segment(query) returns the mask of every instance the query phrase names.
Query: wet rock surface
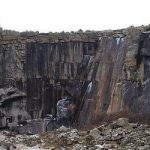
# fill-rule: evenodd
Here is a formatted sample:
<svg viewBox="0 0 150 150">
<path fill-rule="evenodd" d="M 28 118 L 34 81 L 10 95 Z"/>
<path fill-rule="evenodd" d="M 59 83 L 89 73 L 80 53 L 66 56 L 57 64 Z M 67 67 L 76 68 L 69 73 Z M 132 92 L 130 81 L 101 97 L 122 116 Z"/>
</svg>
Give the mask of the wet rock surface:
<svg viewBox="0 0 150 150">
<path fill-rule="evenodd" d="M 8 131 L 1 131 L 0 134 L 0 145 L 2 150 L 2 148 L 6 149 L 6 147 L 12 147 L 12 149 L 20 150 L 27 149 L 39 149 L 64 150 L 118 150 L 149 150 L 150 148 L 150 126 L 145 124 L 137 124 L 129 123 L 123 126 L 119 126 L 115 128 L 111 126 L 115 122 L 109 124 L 98 126 L 92 129 L 88 130 L 68 128 L 64 126 L 50 132 L 48 132 L 36 135 L 19 135 L 15 133 Z M 114 122 L 120 121 L 121 120 L 118 120 Z M 126 119 L 125 117 L 124 120 Z"/>
</svg>

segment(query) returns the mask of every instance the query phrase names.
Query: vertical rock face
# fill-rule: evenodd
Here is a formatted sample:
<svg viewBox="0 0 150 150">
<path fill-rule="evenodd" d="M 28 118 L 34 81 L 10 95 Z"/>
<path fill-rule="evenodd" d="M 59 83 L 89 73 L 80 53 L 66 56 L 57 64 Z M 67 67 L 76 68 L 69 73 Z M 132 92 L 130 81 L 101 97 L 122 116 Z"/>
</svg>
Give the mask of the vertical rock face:
<svg viewBox="0 0 150 150">
<path fill-rule="evenodd" d="M 99 42 L 99 47 L 95 57 L 92 65 L 93 67 L 88 77 L 91 78 L 92 83 L 92 87 L 90 92 L 92 96 L 87 95 L 85 99 L 84 105 L 80 115 L 80 120 L 85 119 L 86 122 L 86 118 L 82 117 L 84 113 L 84 117 L 86 114 L 89 121 L 89 122 L 97 116 L 102 112 L 112 112 L 121 111 L 122 107 L 121 94 L 119 90 L 120 90 L 120 86 L 122 70 L 124 64 L 126 48 L 126 37 L 103 37 Z M 97 88 L 92 91 L 94 87 L 93 83 L 97 83 Z M 90 108 L 90 114 L 85 111 L 85 110 L 89 110 Z M 117 92 L 119 93 L 114 93 Z M 83 122 L 85 121 L 80 121 Z"/>
<path fill-rule="evenodd" d="M 104 112 L 109 113 L 113 113 L 123 111 L 131 111 L 136 113 L 140 112 L 145 113 L 150 113 L 150 93 L 149 89 L 150 68 L 149 63 L 150 51 L 150 38 L 149 27 L 141 27 L 137 28 L 131 27 L 130 28 L 121 30 L 100 32 L 94 32 L 62 33 L 58 34 L 56 33 L 42 34 L 31 32 L 25 33 L 21 33 L 10 31 L 2 31 L 0 34 L 0 102 L 0 111 L 7 116 L 12 116 L 12 122 L 32 118 L 38 118 L 43 117 L 47 114 L 51 114 L 56 115 L 56 105 L 58 100 L 62 99 L 62 96 L 67 92 L 73 103 L 75 103 L 77 107 L 75 115 L 76 120 L 82 125 L 91 122 L 91 120 L 96 120 L 99 115 Z M 15 90 L 12 92 L 7 92 L 10 88 Z"/>
<path fill-rule="evenodd" d="M 82 65 L 83 57 L 87 53 L 89 48 L 94 54 L 96 42 L 90 42 L 86 43 L 81 41 L 70 41 L 68 42 L 46 43 L 39 43 L 31 42 L 27 43 L 25 71 L 25 75 L 27 80 L 27 96 L 28 102 L 27 107 L 31 114 L 33 118 L 42 116 L 48 113 L 56 114 L 56 107 L 57 101 L 61 99 L 63 94 L 65 90 L 73 97 L 75 96 L 81 86 L 80 77 L 82 81 L 83 80 L 81 76 L 83 71 L 87 69 L 81 69 Z M 85 63 L 87 63 L 88 60 L 85 60 Z M 83 51 L 85 46 L 85 52 Z"/>
<path fill-rule="evenodd" d="M 150 79 L 149 72 L 149 43 L 150 43 L 149 39 L 150 33 L 148 32 L 142 32 L 143 28 L 142 29 L 130 28 L 126 36 L 122 35 L 111 37 L 102 37 L 100 41 L 99 47 L 95 57 L 94 56 L 93 68 L 97 68 L 96 73 L 92 81 L 97 82 L 96 92 L 91 91 L 91 95 L 87 93 L 84 99 L 84 104 L 80 112 L 79 119 L 80 124 L 83 125 L 92 121 L 90 120 L 95 120 L 104 112 L 110 113 L 114 113 L 123 111 L 127 111 L 137 113 L 143 113 L 148 114 L 150 113 L 149 88 L 149 77 Z M 95 90 L 96 85 L 93 89 Z"/>
</svg>

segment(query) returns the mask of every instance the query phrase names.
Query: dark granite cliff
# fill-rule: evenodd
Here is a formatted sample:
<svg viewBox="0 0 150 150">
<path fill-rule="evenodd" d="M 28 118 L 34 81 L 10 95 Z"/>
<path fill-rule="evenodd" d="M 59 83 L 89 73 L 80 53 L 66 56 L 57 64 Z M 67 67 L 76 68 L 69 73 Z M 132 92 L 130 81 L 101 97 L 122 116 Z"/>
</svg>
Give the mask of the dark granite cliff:
<svg viewBox="0 0 150 150">
<path fill-rule="evenodd" d="M 124 111 L 130 111 L 136 113 L 150 113 L 150 62 L 150 39 L 149 26 L 143 27 L 132 27 L 125 29 L 113 31 L 95 32 L 90 32 L 62 33 L 48 33 L 28 32 L 20 33 L 13 31 L 0 31 L 0 104 L 1 114 L 5 114 L 7 116 L 12 116 L 12 124 L 15 124 L 19 118 L 22 120 L 33 118 L 39 118 L 43 117 L 47 114 L 56 114 L 56 107 L 57 101 L 61 99 L 65 92 L 68 94 L 77 107 L 75 114 L 75 120 L 83 125 L 97 119 L 100 114 L 104 112 L 108 113 L 112 113 Z"/>
</svg>

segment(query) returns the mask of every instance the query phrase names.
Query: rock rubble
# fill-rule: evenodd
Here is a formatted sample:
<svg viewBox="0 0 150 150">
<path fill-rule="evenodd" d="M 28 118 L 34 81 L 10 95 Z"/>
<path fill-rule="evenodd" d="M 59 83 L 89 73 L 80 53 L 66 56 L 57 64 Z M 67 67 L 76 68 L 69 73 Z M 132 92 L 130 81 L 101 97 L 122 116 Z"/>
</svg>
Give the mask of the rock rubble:
<svg viewBox="0 0 150 150">
<path fill-rule="evenodd" d="M 119 118 L 118 120 L 108 124 L 99 126 L 90 130 L 77 129 L 69 128 L 62 126 L 58 129 L 48 132 L 37 135 L 19 135 L 12 132 L 6 131 L 1 131 L 0 134 L 0 148 L 6 149 L 8 147 L 11 149 L 21 150 L 24 149 L 35 149 L 40 150 L 44 149 L 55 150 L 149 150 L 150 148 L 150 126 L 145 124 L 131 123 L 129 123 L 127 118 Z M 116 126 L 113 125 L 115 124 L 122 123 L 126 123 Z"/>
</svg>

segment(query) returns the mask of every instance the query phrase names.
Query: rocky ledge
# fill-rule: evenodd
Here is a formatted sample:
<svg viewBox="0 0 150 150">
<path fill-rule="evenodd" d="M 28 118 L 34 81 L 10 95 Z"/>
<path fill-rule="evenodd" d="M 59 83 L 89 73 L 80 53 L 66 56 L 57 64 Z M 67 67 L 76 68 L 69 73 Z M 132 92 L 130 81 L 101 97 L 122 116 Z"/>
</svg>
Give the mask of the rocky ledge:
<svg viewBox="0 0 150 150">
<path fill-rule="evenodd" d="M 36 135 L 19 135 L 15 133 L 11 132 L 5 131 L 0 132 L 0 149 L 4 150 L 7 149 L 14 149 L 19 150 L 30 149 L 43 150 L 41 149 L 58 150 L 149 150 L 150 148 L 150 126 L 145 124 L 133 123 L 129 123 L 128 119 L 126 118 L 119 118 L 118 120 L 108 124 L 104 124 L 92 129 L 79 129 L 67 128 L 63 126 L 62 126 L 58 129 L 51 131 L 52 132 L 43 133 Z"/>
</svg>

